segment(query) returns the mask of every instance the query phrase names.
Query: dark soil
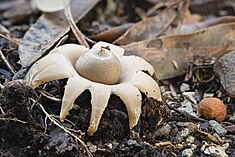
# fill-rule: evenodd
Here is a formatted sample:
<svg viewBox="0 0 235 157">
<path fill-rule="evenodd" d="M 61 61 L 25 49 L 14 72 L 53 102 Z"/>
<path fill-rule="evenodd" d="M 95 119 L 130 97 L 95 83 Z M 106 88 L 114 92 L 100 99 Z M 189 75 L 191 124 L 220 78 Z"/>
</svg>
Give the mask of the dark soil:
<svg viewBox="0 0 235 157">
<path fill-rule="evenodd" d="M 1 98 L 6 98 L 6 101 L 1 100 L 2 108 L 5 113 L 1 118 L 6 118 L 6 120 L 0 121 L 1 125 L 0 130 L 2 141 L 0 145 L 2 156 L 73 156 L 77 155 L 82 156 L 86 156 L 86 152 L 83 146 L 77 145 L 73 138 L 66 134 L 60 129 L 54 125 L 49 121 L 45 122 L 45 116 L 38 106 L 29 106 L 29 105 L 24 97 L 18 97 L 14 100 L 8 101 L 9 93 L 13 91 L 16 93 L 17 91 L 12 89 L 28 88 L 24 84 L 20 84 L 21 86 L 15 86 L 15 84 L 19 84 L 18 80 L 8 84 L 5 89 L 4 93 L 8 92 L 8 96 L 7 94 Z M 159 151 L 146 142 L 154 143 L 158 141 L 157 137 L 153 139 L 155 130 L 163 125 L 170 116 L 170 111 L 165 105 L 151 98 L 147 98 L 143 95 L 142 115 L 138 125 L 130 132 L 127 112 L 123 103 L 120 98 L 112 94 L 109 103 L 102 117 L 98 130 L 93 137 L 81 136 L 81 139 L 87 142 L 91 142 L 101 148 L 94 153 L 94 156 L 129 156 L 156 155 L 160 153 Z M 90 101 L 91 97 L 90 92 L 86 89 L 77 99 L 75 103 L 79 106 L 79 109 L 72 109 L 68 117 L 75 125 L 75 127 L 68 123 L 62 123 L 61 125 L 69 127 L 75 130 L 79 128 L 82 132 L 86 132 L 89 124 L 89 119 L 91 111 L 91 106 Z M 40 101 L 50 114 L 58 115 L 60 108 L 60 103 L 54 104 L 45 98 Z M 49 84 L 51 89 L 55 88 L 54 85 L 61 85 L 60 81 L 54 81 Z M 106 146 L 115 142 L 116 146 L 112 148 Z M 58 89 L 57 94 L 61 92 Z M 161 123 L 159 124 L 160 119 L 161 119 Z M 50 92 L 53 93 L 52 89 Z"/>
</svg>

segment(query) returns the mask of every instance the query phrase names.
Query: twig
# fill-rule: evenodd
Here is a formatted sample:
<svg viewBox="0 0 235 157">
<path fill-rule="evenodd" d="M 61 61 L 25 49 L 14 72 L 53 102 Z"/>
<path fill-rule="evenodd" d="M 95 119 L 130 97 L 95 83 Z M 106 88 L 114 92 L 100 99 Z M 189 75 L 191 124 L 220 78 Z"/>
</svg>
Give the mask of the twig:
<svg viewBox="0 0 235 157">
<path fill-rule="evenodd" d="M 4 35 L 0 33 L 0 37 L 4 38 L 13 43 L 19 46 L 20 44 L 20 43 Z"/>
<path fill-rule="evenodd" d="M 77 27 L 72 15 L 70 7 L 70 2 L 67 3 L 67 5 L 65 1 L 67 0 L 64 0 L 65 4 L 64 12 L 65 16 L 66 17 L 73 32 L 79 43 L 84 46 L 88 48 L 89 48 L 89 45 L 83 36 L 82 32 L 80 31 L 78 27 Z"/>
<path fill-rule="evenodd" d="M 85 135 L 85 133 L 80 130 L 76 130 L 69 128 L 66 127 L 66 129 L 67 129 L 74 132 L 78 133 L 82 135 Z M 77 128 L 75 124 L 71 121 L 67 119 L 64 120 L 69 123 L 74 127 Z M 52 117 L 60 119 L 59 118 L 59 116 L 55 115 L 51 115 Z"/>
<path fill-rule="evenodd" d="M 5 57 L 0 48 L 0 56 L 3 60 L 10 71 L 15 75 L 16 74 L 13 68 Z"/>
<path fill-rule="evenodd" d="M 38 103 L 38 105 L 42 110 L 44 113 L 48 118 L 51 122 L 60 128 L 66 133 L 73 137 L 83 145 L 86 150 L 88 154 L 88 156 L 93 157 L 93 156 L 83 141 L 74 134 L 67 129 L 63 126 L 61 126 L 57 120 L 53 118 L 50 114 L 48 114 L 42 105 Z"/>
<path fill-rule="evenodd" d="M 5 121 L 12 121 L 19 122 L 24 124 L 28 123 L 27 122 L 20 120 L 16 118 L 0 118 L 0 120 Z"/>
<path fill-rule="evenodd" d="M 204 135 L 209 139 L 207 140 L 211 140 L 210 141 L 215 143 L 221 145 L 221 142 L 214 136 L 208 133 L 202 131 L 198 129 L 197 130 L 198 132 Z"/>
<path fill-rule="evenodd" d="M 5 115 L 5 113 L 1 106 L 0 107 L 1 114 Z"/>
<path fill-rule="evenodd" d="M 56 102 L 60 102 L 62 100 L 60 99 L 55 97 L 51 94 L 43 89 L 38 89 L 37 91 L 43 96 L 51 100 Z"/>
</svg>

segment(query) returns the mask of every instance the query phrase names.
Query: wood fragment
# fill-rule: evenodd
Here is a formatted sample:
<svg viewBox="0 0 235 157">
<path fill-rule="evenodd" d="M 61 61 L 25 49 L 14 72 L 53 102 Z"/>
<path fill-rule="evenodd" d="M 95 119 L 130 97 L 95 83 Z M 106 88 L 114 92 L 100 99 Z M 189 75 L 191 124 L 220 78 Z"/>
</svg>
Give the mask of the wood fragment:
<svg viewBox="0 0 235 157">
<path fill-rule="evenodd" d="M 198 129 L 197 130 L 198 132 L 206 136 L 208 140 L 217 144 L 221 145 L 221 142 L 214 136 L 208 133 L 202 131 Z"/>
</svg>

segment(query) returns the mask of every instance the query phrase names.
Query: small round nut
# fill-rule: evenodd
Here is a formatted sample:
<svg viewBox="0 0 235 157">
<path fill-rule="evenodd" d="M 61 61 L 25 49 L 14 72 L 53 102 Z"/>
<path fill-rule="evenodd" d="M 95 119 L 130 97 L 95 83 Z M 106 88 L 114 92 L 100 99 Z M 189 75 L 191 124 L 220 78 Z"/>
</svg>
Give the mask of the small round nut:
<svg viewBox="0 0 235 157">
<path fill-rule="evenodd" d="M 198 110 L 201 115 L 206 119 L 209 120 L 214 119 L 218 121 L 218 122 L 222 122 L 225 118 L 227 114 L 226 106 L 224 104 L 220 99 L 216 98 L 206 98 L 202 99 L 199 103 Z"/>
</svg>

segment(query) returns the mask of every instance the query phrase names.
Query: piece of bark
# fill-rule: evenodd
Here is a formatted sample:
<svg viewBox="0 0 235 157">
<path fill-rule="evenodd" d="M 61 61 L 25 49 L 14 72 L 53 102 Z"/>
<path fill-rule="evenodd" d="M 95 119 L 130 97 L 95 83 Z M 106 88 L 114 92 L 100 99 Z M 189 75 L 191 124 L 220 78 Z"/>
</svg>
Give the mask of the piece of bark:
<svg viewBox="0 0 235 157">
<path fill-rule="evenodd" d="M 218 60 L 215 64 L 214 66 L 214 70 L 218 75 L 220 79 L 221 84 L 231 97 L 235 97 L 235 51 L 233 51 L 231 52 L 226 54 L 219 59 Z"/>
<path fill-rule="evenodd" d="M 50 13 L 46 13 L 42 14 L 35 24 L 34 23 L 26 33 L 21 41 L 21 45 L 19 46 L 18 51 L 22 67 L 20 71 L 15 75 L 14 79 L 16 79 L 23 78 L 28 69 L 32 64 L 46 53 L 59 39 L 69 31 L 70 27 L 64 15 L 64 11 L 60 11 L 58 12 Z M 74 19 L 76 22 L 82 18 L 88 11 L 94 7 L 94 5 L 99 1 L 97 0 L 88 0 L 84 1 L 76 0 L 72 0 L 71 3 L 71 9 Z"/>
</svg>

